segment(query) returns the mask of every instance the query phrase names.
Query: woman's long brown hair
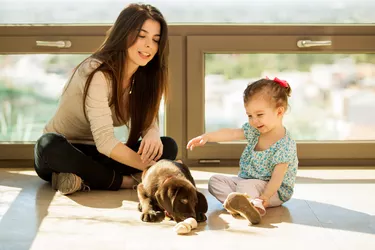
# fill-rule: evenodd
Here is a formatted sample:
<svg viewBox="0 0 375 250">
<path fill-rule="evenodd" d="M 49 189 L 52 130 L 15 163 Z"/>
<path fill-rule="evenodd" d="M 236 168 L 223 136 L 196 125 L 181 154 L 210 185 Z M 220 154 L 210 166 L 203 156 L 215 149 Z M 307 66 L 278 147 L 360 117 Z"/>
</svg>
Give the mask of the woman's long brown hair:
<svg viewBox="0 0 375 250">
<path fill-rule="evenodd" d="M 83 108 L 86 118 L 85 104 L 89 87 L 94 74 L 99 71 L 104 74 L 108 82 L 111 82 L 112 90 L 112 94 L 109 106 L 114 105 L 117 118 L 125 123 L 130 129 L 127 145 L 131 146 L 135 144 L 145 130 L 149 128 L 153 122 L 158 120 L 158 111 L 163 94 L 166 100 L 168 81 L 168 55 L 169 51 L 168 36 L 168 28 L 165 20 L 160 11 L 151 5 L 137 4 L 131 4 L 121 12 L 114 24 L 108 32 L 105 41 L 91 57 L 100 61 L 101 65 L 95 69 L 89 74 L 85 85 L 83 97 Z M 160 22 L 161 31 L 158 51 L 152 60 L 146 65 L 138 68 L 132 77 L 131 82 L 134 78 L 134 83 L 132 87 L 132 93 L 124 96 L 123 84 L 124 78 L 124 65 L 126 68 L 127 49 L 135 43 L 143 23 L 149 19 Z"/>
</svg>

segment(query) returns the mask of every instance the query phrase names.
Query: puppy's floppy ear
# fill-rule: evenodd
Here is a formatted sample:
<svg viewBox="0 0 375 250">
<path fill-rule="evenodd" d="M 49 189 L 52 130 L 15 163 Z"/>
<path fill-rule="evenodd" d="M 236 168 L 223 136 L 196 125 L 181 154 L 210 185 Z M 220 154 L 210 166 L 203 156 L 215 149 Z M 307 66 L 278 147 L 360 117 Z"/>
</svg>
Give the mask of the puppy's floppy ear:
<svg viewBox="0 0 375 250">
<path fill-rule="evenodd" d="M 208 205 L 206 197 L 200 192 L 198 190 L 197 193 L 198 202 L 196 206 L 196 212 L 206 213 L 208 210 Z"/>
<path fill-rule="evenodd" d="M 205 214 L 206 213 L 208 209 L 208 205 L 207 201 L 205 197 L 201 192 L 197 191 L 197 195 L 198 201 L 195 208 L 196 214 L 196 218 L 197 222 L 203 222 L 207 220 L 207 218 Z"/>
<path fill-rule="evenodd" d="M 177 187 L 169 186 L 158 190 L 155 194 L 156 199 L 157 201 L 162 207 L 164 209 L 169 213 L 172 214 L 173 210 L 173 204 L 176 197 L 178 193 L 179 188 Z"/>
<path fill-rule="evenodd" d="M 163 209 L 171 212 L 172 206 L 170 199 L 168 199 L 167 194 L 168 190 L 167 188 L 164 188 L 157 190 L 155 194 L 155 197 L 158 203 L 161 207 Z"/>
</svg>

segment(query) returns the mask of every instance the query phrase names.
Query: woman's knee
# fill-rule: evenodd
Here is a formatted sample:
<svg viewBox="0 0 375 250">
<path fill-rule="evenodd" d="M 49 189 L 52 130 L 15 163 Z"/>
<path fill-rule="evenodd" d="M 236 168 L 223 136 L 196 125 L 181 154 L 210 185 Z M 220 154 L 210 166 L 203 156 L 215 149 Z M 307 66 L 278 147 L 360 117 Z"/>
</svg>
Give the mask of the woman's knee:
<svg viewBox="0 0 375 250">
<path fill-rule="evenodd" d="M 34 152 L 34 167 L 39 177 L 46 181 L 51 181 L 51 178 L 53 170 L 49 168 L 49 165 L 47 164 L 47 160 L 49 157 L 48 155 L 50 151 L 56 148 L 58 150 L 60 146 L 59 145 L 66 140 L 63 136 L 55 133 L 48 133 L 43 135 L 38 139 L 38 140 L 35 145 Z"/>
<path fill-rule="evenodd" d="M 59 147 L 61 144 L 66 142 L 66 141 L 65 137 L 59 134 L 55 133 L 46 133 L 39 138 L 35 145 L 35 154 L 39 156 L 44 155 L 48 150 L 53 149 L 59 148 Z"/>
<path fill-rule="evenodd" d="M 162 158 L 166 159 L 175 160 L 178 152 L 178 148 L 177 144 L 173 138 L 169 137 L 161 137 L 161 140 L 163 144 L 163 154 Z"/>
</svg>

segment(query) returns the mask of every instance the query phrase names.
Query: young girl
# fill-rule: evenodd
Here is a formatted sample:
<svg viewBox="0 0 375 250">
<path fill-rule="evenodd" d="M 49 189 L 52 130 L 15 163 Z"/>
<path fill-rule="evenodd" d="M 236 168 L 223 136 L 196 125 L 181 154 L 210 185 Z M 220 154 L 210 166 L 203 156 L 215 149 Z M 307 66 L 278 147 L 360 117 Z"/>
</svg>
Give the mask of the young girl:
<svg viewBox="0 0 375 250">
<path fill-rule="evenodd" d="M 70 194 L 88 187 L 92 189 L 117 190 L 121 188 L 130 188 L 137 183 L 134 176 L 159 159 L 169 159 L 174 160 L 177 154 L 177 146 L 174 140 L 168 137 L 160 137 L 157 119 L 158 112 L 162 96 L 166 94 L 168 74 L 168 27 L 160 11 L 151 5 L 131 4 L 121 12 L 114 24 L 109 31 L 103 44 L 89 57 L 77 66 L 64 90 L 56 113 L 45 127 L 44 133 L 36 143 L 34 152 L 35 162 L 35 169 L 39 177 L 52 183 L 52 187 L 64 194 Z M 125 124 L 130 130 L 126 146 L 114 137 L 114 126 L 121 126 Z M 142 141 L 138 141 L 141 136 Z"/>
<path fill-rule="evenodd" d="M 283 118 L 288 106 L 288 98 L 291 92 L 291 88 L 287 82 L 276 78 L 272 80 L 265 78 L 257 81 L 247 86 L 244 92 L 244 104 L 249 122 L 244 124 L 241 129 L 222 129 L 215 132 L 207 133 L 192 139 L 187 143 L 187 148 L 191 150 L 195 147 L 202 146 L 207 142 L 215 142 L 239 140 L 247 139 L 247 145 L 240 158 L 240 171 L 237 177 L 230 177 L 219 175 L 213 175 L 210 179 L 208 185 L 209 192 L 221 202 L 226 210 L 234 216 L 243 216 L 253 224 L 259 223 L 266 212 L 265 208 L 279 206 L 291 198 L 295 181 L 298 164 L 296 145 L 283 125 Z"/>
</svg>

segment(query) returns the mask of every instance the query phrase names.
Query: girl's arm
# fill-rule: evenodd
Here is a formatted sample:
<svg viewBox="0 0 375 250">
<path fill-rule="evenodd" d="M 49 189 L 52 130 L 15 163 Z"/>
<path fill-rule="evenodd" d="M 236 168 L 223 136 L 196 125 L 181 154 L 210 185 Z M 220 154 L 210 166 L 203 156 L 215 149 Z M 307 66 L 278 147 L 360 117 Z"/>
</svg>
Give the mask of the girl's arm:
<svg viewBox="0 0 375 250">
<path fill-rule="evenodd" d="M 244 140 L 245 138 L 244 132 L 243 129 L 231 129 L 225 128 L 227 129 L 221 129 L 217 131 L 204 134 L 203 136 L 206 136 L 208 142 L 222 142 L 227 141 Z"/>
<path fill-rule="evenodd" d="M 282 163 L 276 165 L 272 173 L 271 178 L 266 187 L 263 193 L 259 198 L 263 200 L 265 204 L 265 208 L 268 204 L 269 200 L 277 191 L 280 187 L 284 178 L 286 172 L 288 168 L 288 163 Z"/>
<path fill-rule="evenodd" d="M 242 129 L 220 129 L 220 130 L 213 132 L 206 133 L 200 136 L 194 138 L 189 141 L 186 148 L 191 150 L 195 147 L 199 146 L 203 146 L 206 142 L 220 142 L 229 141 L 242 140 L 246 139 L 244 134 L 244 130 Z"/>
</svg>

